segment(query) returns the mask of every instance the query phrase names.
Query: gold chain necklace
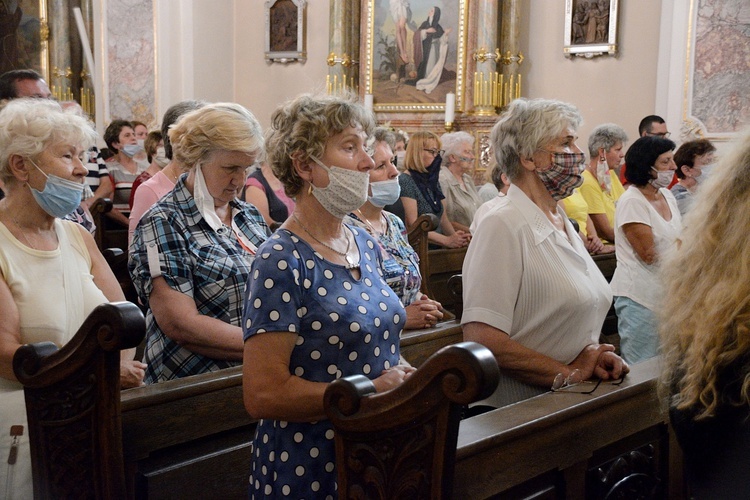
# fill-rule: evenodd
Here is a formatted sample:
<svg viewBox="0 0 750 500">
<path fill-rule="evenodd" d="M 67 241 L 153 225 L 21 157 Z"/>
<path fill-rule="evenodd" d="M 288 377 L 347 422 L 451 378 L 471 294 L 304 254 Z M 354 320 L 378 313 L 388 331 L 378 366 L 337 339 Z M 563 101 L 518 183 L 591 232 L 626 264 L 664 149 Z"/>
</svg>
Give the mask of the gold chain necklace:
<svg viewBox="0 0 750 500">
<path fill-rule="evenodd" d="M 311 237 L 318 243 L 342 257 L 346 260 L 347 264 L 346 269 L 353 269 L 358 267 L 357 263 L 355 263 L 354 258 L 349 255 L 349 252 L 351 244 L 351 240 L 347 237 L 347 244 L 346 251 L 342 252 L 332 247 L 318 239 L 300 220 L 293 211 L 292 216 L 298 225 Z"/>
<path fill-rule="evenodd" d="M 367 217 L 362 213 L 360 209 L 357 209 L 357 213 L 358 213 L 362 220 L 368 227 L 371 235 L 377 237 L 383 234 L 383 232 L 377 230 Z M 381 221 L 383 216 L 381 211 L 380 215 Z"/>
<path fill-rule="evenodd" d="M 13 222 L 17 227 L 23 239 L 29 247 L 35 250 L 38 250 L 29 240 L 26 235 L 24 229 L 19 222 L 16 215 L 15 217 L 15 215 L 11 218 Z"/>
</svg>

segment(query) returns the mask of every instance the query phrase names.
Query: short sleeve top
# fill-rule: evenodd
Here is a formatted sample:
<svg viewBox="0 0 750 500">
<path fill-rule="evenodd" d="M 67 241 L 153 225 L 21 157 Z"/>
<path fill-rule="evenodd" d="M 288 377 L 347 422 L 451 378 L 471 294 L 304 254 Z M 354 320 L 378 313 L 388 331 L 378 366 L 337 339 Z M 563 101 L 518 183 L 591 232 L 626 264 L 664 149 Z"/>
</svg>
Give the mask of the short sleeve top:
<svg viewBox="0 0 750 500">
<path fill-rule="evenodd" d="M 364 231 L 352 226 L 346 226 L 351 228 L 360 254 L 360 279 L 355 279 L 345 267 L 327 261 L 303 240 L 284 228 L 278 230 L 258 249 L 246 295 L 243 325 L 245 339 L 268 332 L 292 332 L 299 335 L 288 364 L 290 373 L 309 381 L 328 382 L 350 375 L 362 374 L 372 379 L 399 362 L 399 336 L 405 322 L 405 311 L 398 298 L 381 277 L 379 244 Z M 324 498 L 336 494 L 335 454 L 332 429 L 329 421 L 311 422 L 290 422 L 262 419 L 258 425 L 251 451 L 253 459 L 250 486 L 251 496 L 279 496 L 283 493 L 290 498 Z"/>
<path fill-rule="evenodd" d="M 399 217 L 387 211 L 383 211 L 382 215 L 386 224 L 384 233 L 375 235 L 371 233 L 365 222 L 353 213 L 345 218 L 345 222 L 358 226 L 377 238 L 381 248 L 382 266 L 383 275 L 386 282 L 397 295 L 406 307 L 421 296 L 420 289 L 422 280 L 419 268 L 419 257 L 416 252 L 407 241 L 405 226 Z"/>
<path fill-rule="evenodd" d="M 200 214 L 183 176 L 172 191 L 145 213 L 135 230 L 130 248 L 129 269 L 134 286 L 142 303 L 149 308 L 146 316 L 148 340 L 144 361 L 148 364 L 145 381 L 151 383 L 220 369 L 239 364 L 232 361 L 213 359 L 193 352 L 169 338 L 158 325 L 149 306 L 149 299 L 153 284 L 153 275 L 161 276 L 169 287 L 192 298 L 199 313 L 239 327 L 241 321 L 244 290 L 254 256 L 244 250 L 231 231 L 214 231 Z M 255 245 L 260 245 L 267 237 L 268 229 L 261 215 L 253 206 L 234 200 L 230 204 L 234 221 L 242 233 Z"/>
<path fill-rule="evenodd" d="M 413 178 L 407 174 L 402 174 L 398 176 L 401 193 L 401 197 L 415 199 L 417 203 L 417 216 L 420 216 L 426 213 L 435 213 L 438 219 L 442 216 L 443 210 L 443 204 L 439 203 L 439 208 L 438 212 L 433 212 L 431 205 L 425 198 L 417 186 Z"/>
</svg>

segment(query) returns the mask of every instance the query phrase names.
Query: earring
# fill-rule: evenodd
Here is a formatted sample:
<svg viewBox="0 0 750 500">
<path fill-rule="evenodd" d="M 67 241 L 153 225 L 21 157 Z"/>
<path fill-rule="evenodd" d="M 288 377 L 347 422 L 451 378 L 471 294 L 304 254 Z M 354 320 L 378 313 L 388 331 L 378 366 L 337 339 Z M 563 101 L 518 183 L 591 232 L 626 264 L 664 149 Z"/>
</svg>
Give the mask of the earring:
<svg viewBox="0 0 750 500">
<path fill-rule="evenodd" d="M 599 160 L 601 162 L 603 162 L 607 159 L 604 157 L 600 157 Z"/>
<path fill-rule="evenodd" d="M 310 195 L 312 194 L 312 185 L 311 182 L 308 186 L 308 190 L 307 194 Z"/>
</svg>

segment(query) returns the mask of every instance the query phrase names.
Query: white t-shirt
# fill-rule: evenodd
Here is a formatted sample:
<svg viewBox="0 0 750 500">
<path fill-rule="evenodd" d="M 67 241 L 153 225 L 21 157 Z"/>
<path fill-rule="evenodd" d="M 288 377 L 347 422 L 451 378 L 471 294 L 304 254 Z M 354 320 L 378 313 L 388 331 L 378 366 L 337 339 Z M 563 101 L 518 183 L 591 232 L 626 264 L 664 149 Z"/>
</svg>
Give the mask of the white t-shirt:
<svg viewBox="0 0 750 500">
<path fill-rule="evenodd" d="M 463 267 L 463 309 L 462 323 L 481 322 L 506 332 L 512 340 L 565 364 L 571 363 L 586 345 L 598 342 L 603 322 L 611 304 L 612 296 L 609 285 L 585 249 L 581 240 L 563 213 L 567 238 L 557 230 L 538 207 L 517 186 L 511 186 L 503 203 L 487 213 L 476 229 L 466 255 Z M 508 404 L 545 392 L 548 388 L 531 386 L 507 377 L 501 377 L 500 386 L 486 403 L 498 406 Z"/>
<path fill-rule="evenodd" d="M 646 264 L 637 254 L 628 240 L 622 228 L 626 223 L 641 223 L 651 227 L 657 256 L 663 256 L 674 245 L 680 234 L 682 227 L 681 217 L 674 195 L 668 190 L 663 188 L 658 191 L 665 197 L 672 215 L 671 220 L 665 221 L 637 187 L 631 185 L 619 199 L 616 207 L 615 218 L 615 239 L 617 266 L 611 282 L 612 291 L 615 296 L 624 296 L 651 310 L 655 310 L 661 297 L 662 287 L 657 273 L 658 264 Z"/>
</svg>

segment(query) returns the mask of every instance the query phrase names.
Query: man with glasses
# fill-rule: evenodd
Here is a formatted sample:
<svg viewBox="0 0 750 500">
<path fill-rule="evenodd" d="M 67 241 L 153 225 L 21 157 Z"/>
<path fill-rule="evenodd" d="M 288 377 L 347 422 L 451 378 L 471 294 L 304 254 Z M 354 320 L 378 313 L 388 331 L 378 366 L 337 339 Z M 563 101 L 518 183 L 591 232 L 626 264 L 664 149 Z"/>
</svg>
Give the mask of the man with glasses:
<svg viewBox="0 0 750 500">
<path fill-rule="evenodd" d="M 649 136 L 657 136 L 665 139 L 669 138 L 671 134 L 668 130 L 665 120 L 661 117 L 657 115 L 649 115 L 644 117 L 639 124 L 638 131 L 640 137 Z M 625 177 L 626 166 L 624 163 L 620 169 L 619 175 L 622 185 L 625 187 L 628 183 Z M 670 188 L 677 182 L 675 178 L 667 188 Z"/>
<path fill-rule="evenodd" d="M 657 136 L 663 138 L 669 138 L 670 134 L 664 119 L 657 115 L 650 115 L 644 118 L 643 118 L 639 125 L 639 134 L 641 137 L 646 136 Z"/>
</svg>

